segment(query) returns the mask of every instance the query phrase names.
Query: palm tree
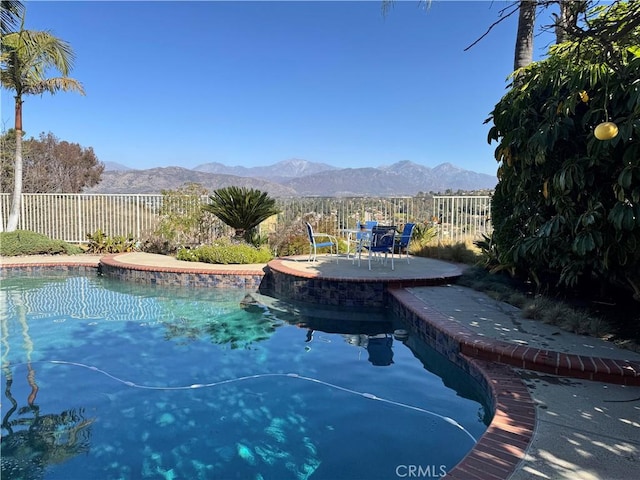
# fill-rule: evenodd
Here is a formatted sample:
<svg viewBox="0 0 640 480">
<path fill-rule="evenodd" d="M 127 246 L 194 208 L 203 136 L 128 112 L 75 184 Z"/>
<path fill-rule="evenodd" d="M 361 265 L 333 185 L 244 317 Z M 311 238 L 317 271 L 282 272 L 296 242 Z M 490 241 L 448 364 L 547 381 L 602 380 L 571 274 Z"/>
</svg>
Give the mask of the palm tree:
<svg viewBox="0 0 640 480">
<path fill-rule="evenodd" d="M 533 43 L 536 15 L 536 8 L 540 5 L 545 8 L 554 3 L 558 3 L 560 14 L 553 14 L 556 37 L 556 43 L 559 44 L 568 40 L 570 32 L 576 28 L 579 13 L 585 12 L 588 4 L 587 0 L 557 0 L 553 1 L 545 0 L 519 0 L 519 13 L 516 42 L 514 60 L 514 71 L 527 66 L 533 62 Z"/>
<path fill-rule="evenodd" d="M 211 203 L 203 206 L 205 210 L 211 212 L 223 222 L 235 230 L 235 237 L 250 242 L 256 227 L 262 222 L 271 216 L 280 213 L 280 209 L 276 205 L 275 199 L 269 197 L 267 193 L 244 187 L 231 186 L 214 191 L 210 197 Z"/>
<path fill-rule="evenodd" d="M 537 0 L 520 0 L 518 21 L 514 60 L 514 72 L 532 63 L 533 59 L 533 41 L 534 35 Z"/>
<path fill-rule="evenodd" d="M 496 25 L 512 15 L 517 10 L 519 15 L 515 48 L 514 63 L 514 71 L 526 66 L 533 62 L 533 43 L 535 23 L 536 11 L 538 4 L 538 0 L 518 0 L 517 7 L 511 10 L 508 14 L 503 16 L 489 28 L 489 31 Z M 382 11 L 385 16 L 396 0 L 382 0 Z M 423 0 L 427 8 L 431 5 L 431 0 Z M 475 44 L 489 32 L 487 31 L 481 38 L 465 49 L 466 50 Z"/>
<path fill-rule="evenodd" d="M 3 36 L 6 34 L 10 33 L 12 28 L 18 26 L 22 17 L 25 8 L 22 2 L 15 0 L 2 0 L 0 3 L 0 31 Z"/>
<path fill-rule="evenodd" d="M 15 125 L 16 139 L 14 165 L 14 187 L 11 210 L 7 224 L 6 231 L 14 231 L 17 227 L 19 218 L 22 189 L 22 138 L 23 134 L 22 113 L 23 95 L 40 95 L 46 92 L 54 94 L 58 91 L 76 91 L 84 95 L 84 89 L 78 81 L 68 77 L 73 65 L 74 54 L 69 44 L 46 31 L 24 30 L 24 15 L 22 13 L 20 31 L 3 34 L 1 46 L 1 58 L 0 79 L 2 88 L 13 91 L 15 100 Z M 45 78 L 48 69 L 55 69 L 61 73 L 61 77 Z M 2 231 L 2 219 L 0 219 L 0 231 Z"/>
</svg>

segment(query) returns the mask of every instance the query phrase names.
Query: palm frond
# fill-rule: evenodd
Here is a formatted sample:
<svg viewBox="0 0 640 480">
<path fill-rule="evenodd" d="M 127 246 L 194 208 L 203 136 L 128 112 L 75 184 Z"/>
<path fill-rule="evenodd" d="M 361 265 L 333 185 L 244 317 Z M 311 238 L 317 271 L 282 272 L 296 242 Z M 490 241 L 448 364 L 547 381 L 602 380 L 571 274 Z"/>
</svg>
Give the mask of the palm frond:
<svg viewBox="0 0 640 480">
<path fill-rule="evenodd" d="M 50 32 L 42 31 L 21 30 L 4 36 L 1 47 L 1 80 L 3 88 L 15 91 L 17 95 L 28 94 L 56 93 L 58 91 L 76 91 L 84 95 L 84 90 L 79 81 L 67 77 L 73 66 L 74 55 L 70 45 L 65 41 L 53 36 Z M 53 69 L 59 71 L 62 77 L 47 78 L 47 73 Z"/>
<path fill-rule="evenodd" d="M 26 64 L 40 65 L 46 68 L 54 68 L 60 72 L 63 76 L 67 76 L 71 72 L 75 59 L 75 55 L 72 48 L 69 43 L 56 37 L 48 31 L 44 31 L 22 30 L 20 34 L 21 49 L 20 54 Z"/>
<path fill-rule="evenodd" d="M 84 88 L 80 82 L 74 79 L 67 77 L 57 77 L 40 80 L 40 82 L 31 84 L 23 90 L 23 94 L 30 94 L 34 95 L 46 93 L 47 92 L 53 94 L 59 91 L 75 91 L 83 95 L 85 94 Z"/>
<path fill-rule="evenodd" d="M 24 15 L 25 7 L 22 2 L 15 0 L 2 0 L 0 3 L 0 31 L 3 36 L 11 32 L 13 28 L 17 27 Z"/>
<path fill-rule="evenodd" d="M 204 209 L 212 213 L 227 225 L 235 229 L 237 236 L 241 236 L 252 230 L 269 217 L 276 214 L 280 211 L 277 207 L 275 200 L 269 197 L 267 193 L 254 189 L 249 189 L 242 187 L 231 186 L 214 191 L 210 197 L 211 203 L 204 206 Z"/>
</svg>

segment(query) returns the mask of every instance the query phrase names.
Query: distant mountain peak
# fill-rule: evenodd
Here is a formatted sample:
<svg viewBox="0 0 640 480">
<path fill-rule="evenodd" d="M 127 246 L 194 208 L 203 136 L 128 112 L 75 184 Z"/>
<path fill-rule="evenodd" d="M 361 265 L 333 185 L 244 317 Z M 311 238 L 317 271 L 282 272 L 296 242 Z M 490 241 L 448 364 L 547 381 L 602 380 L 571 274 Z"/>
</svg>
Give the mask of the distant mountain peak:
<svg viewBox="0 0 640 480">
<path fill-rule="evenodd" d="M 393 164 L 393 165 L 398 166 L 417 165 L 417 164 L 409 160 L 402 160 Z"/>
<path fill-rule="evenodd" d="M 283 160 L 274 164 L 266 166 L 247 167 L 239 166 L 229 167 L 219 163 L 215 162 L 200 165 L 194 169 L 196 171 L 219 174 L 234 175 L 244 177 L 262 178 L 274 181 L 280 181 L 286 179 L 315 174 L 325 171 L 334 170 L 338 168 L 327 164 L 309 161 L 297 158 L 290 158 L 292 159 Z"/>
<path fill-rule="evenodd" d="M 276 163 L 275 165 L 286 165 L 305 166 L 310 164 L 312 163 L 308 161 L 303 159 L 296 158 L 292 158 L 290 159 L 284 160 Z"/>
<path fill-rule="evenodd" d="M 172 166 L 141 170 L 133 170 L 120 164 L 120 170 L 113 169 L 104 173 L 102 182 L 91 190 L 97 193 L 152 193 L 175 188 L 187 183 L 201 183 L 208 190 L 230 185 L 247 186 L 269 192 L 276 196 L 382 196 L 415 195 L 420 192 L 468 191 L 491 190 L 497 183 L 497 177 L 460 168 L 446 162 L 432 168 L 406 160 L 379 167 L 341 168 L 297 158 L 291 158 L 271 165 L 258 167 L 229 166 L 216 162 L 199 165 L 193 169 Z"/>
<path fill-rule="evenodd" d="M 125 171 L 132 170 L 131 168 L 119 163 L 107 161 L 108 162 L 103 162 L 105 167 L 105 171 Z"/>
<path fill-rule="evenodd" d="M 296 177 L 320 173 L 326 171 L 336 170 L 338 168 L 324 163 L 312 162 L 302 159 L 297 158 L 287 159 L 269 167 L 265 167 L 273 169 L 268 178 L 271 177 L 275 178 L 280 177 Z"/>
</svg>

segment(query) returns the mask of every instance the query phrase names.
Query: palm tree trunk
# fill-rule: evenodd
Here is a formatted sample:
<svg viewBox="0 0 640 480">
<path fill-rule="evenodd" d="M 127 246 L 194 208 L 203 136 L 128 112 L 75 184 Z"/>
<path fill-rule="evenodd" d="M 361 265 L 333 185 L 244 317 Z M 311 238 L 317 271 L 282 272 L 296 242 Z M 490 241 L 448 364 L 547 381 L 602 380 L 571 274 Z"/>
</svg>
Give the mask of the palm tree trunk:
<svg viewBox="0 0 640 480">
<path fill-rule="evenodd" d="M 22 143 L 22 101 L 20 96 L 17 96 L 15 107 L 15 123 L 16 141 L 14 165 L 14 187 L 11 210 L 8 218 L 6 231 L 11 232 L 17 229 L 21 206 L 22 194 L 23 172 Z"/>
<path fill-rule="evenodd" d="M 584 10 L 586 4 L 582 1 L 570 0 L 560 0 L 559 3 L 560 13 L 556 19 L 556 26 L 555 30 L 556 36 L 556 43 L 559 44 L 569 40 L 569 32 L 577 26 L 578 13 Z"/>
<path fill-rule="evenodd" d="M 533 63 L 533 43 L 537 0 L 520 0 L 519 13 L 516 43 L 514 59 L 514 71 Z"/>
</svg>

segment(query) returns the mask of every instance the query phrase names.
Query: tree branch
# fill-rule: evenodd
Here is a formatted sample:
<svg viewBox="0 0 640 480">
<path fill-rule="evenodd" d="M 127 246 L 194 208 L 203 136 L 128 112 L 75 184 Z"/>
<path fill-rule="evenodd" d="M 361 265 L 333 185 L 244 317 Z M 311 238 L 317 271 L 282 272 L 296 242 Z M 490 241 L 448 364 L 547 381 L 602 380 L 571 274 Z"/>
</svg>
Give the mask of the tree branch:
<svg viewBox="0 0 640 480">
<path fill-rule="evenodd" d="M 467 51 L 477 44 L 490 33 L 492 29 L 515 13 L 519 11 L 519 7 L 518 3 L 513 3 L 510 7 L 506 7 L 500 10 L 499 14 L 500 18 L 488 27 L 487 31 L 483 34 L 471 44 L 464 49 L 464 51 Z M 502 16 L 509 8 L 513 9 L 504 16 Z"/>
</svg>

